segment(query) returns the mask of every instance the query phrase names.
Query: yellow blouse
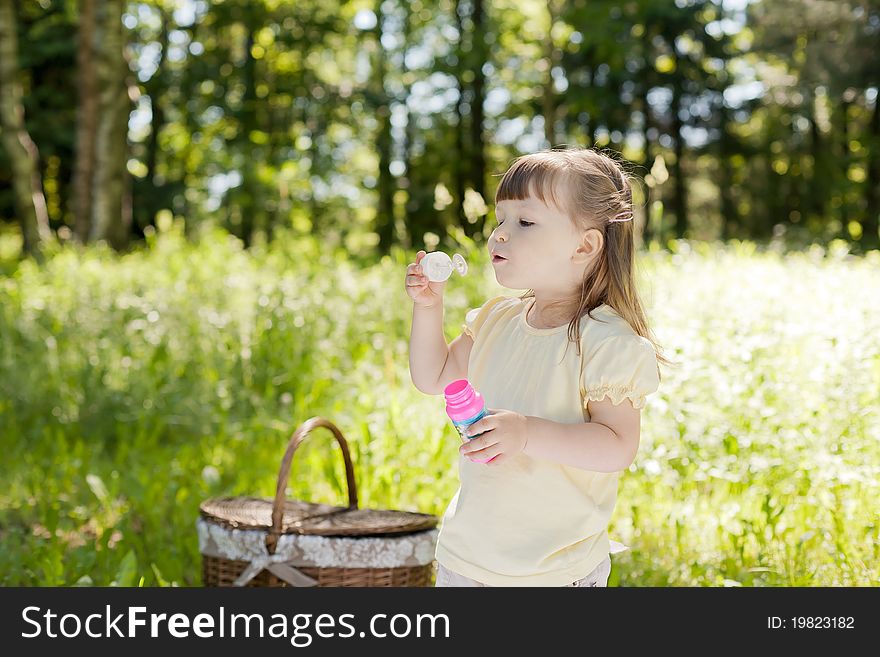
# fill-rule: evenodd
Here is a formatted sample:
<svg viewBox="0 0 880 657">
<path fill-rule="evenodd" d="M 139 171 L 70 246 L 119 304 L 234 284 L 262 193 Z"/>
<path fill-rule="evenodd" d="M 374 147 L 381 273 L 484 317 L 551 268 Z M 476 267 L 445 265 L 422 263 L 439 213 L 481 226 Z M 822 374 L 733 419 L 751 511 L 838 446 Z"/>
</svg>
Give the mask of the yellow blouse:
<svg viewBox="0 0 880 657">
<path fill-rule="evenodd" d="M 588 575 L 610 552 L 607 529 L 616 501 L 619 473 L 594 472 L 520 455 L 492 467 L 459 456 L 460 485 L 442 519 L 436 551 L 437 560 L 451 570 L 492 586 L 562 586 Z M 652 343 L 639 335 L 610 306 L 602 305 L 580 320 L 581 355 L 568 340 L 568 324 L 551 328 L 534 328 L 524 319 L 534 300 L 500 296 L 467 313 L 462 328 L 475 340 L 469 359 L 468 378 L 490 409 L 506 409 L 563 423 L 590 422 L 587 401 L 609 397 L 615 405 L 628 398 L 637 409 L 645 406 L 646 396 L 659 388 L 659 369 Z"/>
</svg>

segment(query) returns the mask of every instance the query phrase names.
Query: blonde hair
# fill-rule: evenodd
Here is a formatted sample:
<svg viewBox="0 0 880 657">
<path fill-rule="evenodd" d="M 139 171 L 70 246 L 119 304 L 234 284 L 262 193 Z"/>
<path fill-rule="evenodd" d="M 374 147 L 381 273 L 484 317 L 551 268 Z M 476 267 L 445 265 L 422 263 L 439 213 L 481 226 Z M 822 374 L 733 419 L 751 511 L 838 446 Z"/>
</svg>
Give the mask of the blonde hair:
<svg viewBox="0 0 880 657">
<path fill-rule="evenodd" d="M 580 356 L 580 320 L 585 314 L 592 319 L 591 311 L 603 304 L 607 304 L 629 323 L 637 334 L 649 340 L 654 347 L 658 362 L 668 365 L 674 364 L 662 354 L 662 349 L 649 328 L 635 282 L 634 216 L 631 183 L 623 165 L 612 156 L 613 151 L 601 152 L 595 149 L 576 147 L 558 147 L 518 157 L 503 175 L 495 194 L 495 203 L 504 200 L 524 200 L 533 193 L 546 204 L 552 204 L 572 219 L 576 228 L 584 232 L 592 228 L 598 229 L 605 239 L 602 253 L 587 270 L 581 283 L 577 309 L 570 320 L 568 334 L 569 342 L 575 342 Z M 535 297 L 534 290 L 529 290 L 519 298 L 524 299 Z"/>
</svg>

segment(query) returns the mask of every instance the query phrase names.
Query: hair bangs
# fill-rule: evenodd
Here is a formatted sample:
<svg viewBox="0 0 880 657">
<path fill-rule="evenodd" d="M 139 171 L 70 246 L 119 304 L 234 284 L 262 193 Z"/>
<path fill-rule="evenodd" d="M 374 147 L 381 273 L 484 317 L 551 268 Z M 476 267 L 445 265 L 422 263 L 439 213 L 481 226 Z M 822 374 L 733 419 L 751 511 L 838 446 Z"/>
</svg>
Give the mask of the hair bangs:
<svg viewBox="0 0 880 657">
<path fill-rule="evenodd" d="M 552 205 L 565 214 L 571 215 L 571 199 L 562 191 L 568 188 L 563 184 L 568 177 L 567 171 L 557 163 L 546 160 L 537 153 L 518 158 L 501 179 L 495 195 L 495 203 L 505 200 L 525 200 L 530 197 L 536 197 L 547 205 Z"/>
</svg>

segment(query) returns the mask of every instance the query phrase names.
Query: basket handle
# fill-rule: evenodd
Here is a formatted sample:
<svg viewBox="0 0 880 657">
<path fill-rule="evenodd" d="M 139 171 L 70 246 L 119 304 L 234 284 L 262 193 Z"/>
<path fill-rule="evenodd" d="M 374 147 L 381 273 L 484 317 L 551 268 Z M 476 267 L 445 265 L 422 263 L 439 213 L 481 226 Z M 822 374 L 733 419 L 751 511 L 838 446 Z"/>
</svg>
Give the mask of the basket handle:
<svg viewBox="0 0 880 657">
<path fill-rule="evenodd" d="M 349 503 L 348 509 L 358 509 L 357 490 L 352 463 L 347 443 L 338 427 L 327 419 L 320 417 L 312 417 L 301 424 L 295 431 L 290 439 L 279 471 L 275 496 L 272 509 L 272 525 L 266 538 L 266 545 L 270 553 L 274 554 L 278 539 L 282 532 L 282 524 L 284 504 L 286 497 L 286 486 L 289 476 L 293 455 L 308 433 L 317 428 L 324 427 L 331 431 L 339 444 L 341 448 L 345 465 Z"/>
</svg>

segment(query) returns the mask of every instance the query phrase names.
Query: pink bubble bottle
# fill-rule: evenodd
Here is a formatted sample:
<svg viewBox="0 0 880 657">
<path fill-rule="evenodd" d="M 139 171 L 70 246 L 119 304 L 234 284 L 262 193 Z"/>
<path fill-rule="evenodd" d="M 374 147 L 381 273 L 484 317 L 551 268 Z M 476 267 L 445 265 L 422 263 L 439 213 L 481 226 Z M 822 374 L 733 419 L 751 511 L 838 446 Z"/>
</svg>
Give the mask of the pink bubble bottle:
<svg viewBox="0 0 880 657">
<path fill-rule="evenodd" d="M 488 415 L 482 395 L 474 389 L 467 379 L 460 379 L 452 382 L 444 388 L 444 395 L 446 402 L 446 411 L 456 429 L 462 438 L 471 439 L 483 434 L 476 434 L 472 436 L 467 436 L 468 427 Z M 485 463 L 494 459 L 495 457 L 491 459 L 472 459 L 477 462 Z"/>
</svg>

